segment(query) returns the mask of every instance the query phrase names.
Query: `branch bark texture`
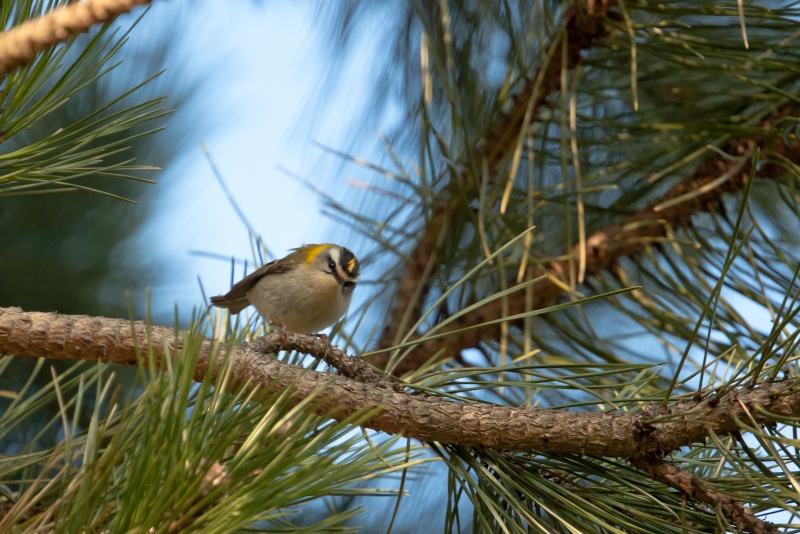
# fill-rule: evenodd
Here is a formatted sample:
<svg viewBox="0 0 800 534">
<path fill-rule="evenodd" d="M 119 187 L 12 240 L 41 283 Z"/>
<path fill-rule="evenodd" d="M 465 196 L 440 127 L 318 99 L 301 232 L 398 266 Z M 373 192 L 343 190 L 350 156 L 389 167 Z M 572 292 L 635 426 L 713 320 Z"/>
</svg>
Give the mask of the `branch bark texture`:
<svg viewBox="0 0 800 534">
<path fill-rule="evenodd" d="M 735 499 L 728 495 L 715 490 L 707 483 L 688 472 L 669 462 L 656 461 L 654 462 L 640 462 L 635 465 L 643 470 L 652 478 L 678 490 L 687 495 L 705 504 L 714 510 L 719 509 L 728 517 L 732 519 L 746 532 L 753 534 L 765 534 L 778 532 L 774 525 L 757 517 L 751 510 Z"/>
<path fill-rule="evenodd" d="M 17 68 L 31 62 L 36 54 L 48 48 L 86 31 L 95 24 L 109 22 L 121 14 L 129 12 L 134 6 L 147 4 L 151 0 L 87 0 L 82 2 L 74 2 L 55 9 L 37 18 L 29 20 L 7 31 L 0 33 L 0 76 L 6 75 Z"/>
<path fill-rule="evenodd" d="M 362 426 L 390 434 L 471 448 L 616 457 L 626 459 L 659 481 L 725 513 L 747 532 L 760 533 L 774 532 L 772 525 L 757 518 L 747 507 L 662 459 L 668 453 L 703 440 L 712 432 L 719 435 L 740 432 L 739 421 L 748 420 L 760 424 L 771 422 L 770 414 L 785 417 L 800 415 L 800 381 L 795 379 L 729 391 L 724 397 L 679 402 L 657 412 L 648 408 L 636 413 L 571 412 L 543 409 L 530 409 L 462 402 L 406 391 L 365 365 L 363 361 L 329 345 L 328 340 L 311 335 L 277 332 L 228 352 L 225 345 L 209 339 L 202 340 L 193 378 L 201 382 L 209 372 L 215 381 L 223 371 L 225 358 L 232 358 L 230 380 L 224 382 L 231 393 L 257 387 L 256 399 L 265 401 L 289 388 L 298 402 L 313 396 L 308 408 L 318 415 L 339 419 L 378 408 Z M 145 353 L 152 355 L 159 365 L 181 353 L 185 333 L 126 320 L 23 311 L 18 308 L 0 308 L 0 355 L 111 362 L 137 366 Z M 343 371 L 343 375 L 322 373 L 273 360 L 260 351 L 297 350 L 323 359 Z"/>
<path fill-rule="evenodd" d="M 318 395 L 312 406 L 315 413 L 342 419 L 359 411 L 379 407 L 380 411 L 364 423 L 365 427 L 395 435 L 468 447 L 618 457 L 634 461 L 659 457 L 696 442 L 703 442 L 710 432 L 722 435 L 739 431 L 738 421 L 755 417 L 758 424 L 770 421 L 765 413 L 787 416 L 800 415 L 800 381 L 790 380 L 732 391 L 722 398 L 678 403 L 656 414 L 645 411 L 635 414 L 560 411 L 545 409 L 525 409 L 485 404 L 458 402 L 438 397 L 399 390 L 385 383 L 358 380 L 340 375 L 317 372 L 271 359 L 243 345 L 227 357 L 233 358 L 233 378 L 229 387 L 235 392 L 248 383 L 261 387 L 263 397 L 288 388 L 293 391 L 298 402 L 312 395 Z M 182 344 L 182 335 L 167 327 L 158 327 L 119 319 L 23 311 L 18 308 L 0 308 L 0 355 L 111 362 L 137 366 L 141 350 L 150 350 L 158 361 L 174 355 Z M 309 335 L 276 333 L 265 337 L 273 350 L 303 350 L 321 358 L 326 342 Z M 211 340 L 204 340 L 194 377 L 201 381 L 214 360 L 213 353 L 221 345 Z M 218 361 L 210 371 L 215 374 L 222 370 Z M 648 424 L 648 419 L 656 415 L 661 422 Z"/>
</svg>

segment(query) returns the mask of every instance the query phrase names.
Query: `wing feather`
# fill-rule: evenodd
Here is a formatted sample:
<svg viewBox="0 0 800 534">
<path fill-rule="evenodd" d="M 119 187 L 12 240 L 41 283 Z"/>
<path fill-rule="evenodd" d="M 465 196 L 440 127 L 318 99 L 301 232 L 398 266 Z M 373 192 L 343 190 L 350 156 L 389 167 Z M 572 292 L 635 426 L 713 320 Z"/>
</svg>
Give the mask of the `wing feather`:
<svg viewBox="0 0 800 534">
<path fill-rule="evenodd" d="M 283 274 L 296 268 L 297 264 L 291 260 L 282 259 L 273 261 L 264 265 L 240 281 L 233 285 L 230 291 L 224 295 L 210 297 L 211 303 L 215 306 L 229 309 L 232 314 L 236 314 L 251 304 L 247 298 L 247 293 L 265 276 L 277 274 Z"/>
</svg>

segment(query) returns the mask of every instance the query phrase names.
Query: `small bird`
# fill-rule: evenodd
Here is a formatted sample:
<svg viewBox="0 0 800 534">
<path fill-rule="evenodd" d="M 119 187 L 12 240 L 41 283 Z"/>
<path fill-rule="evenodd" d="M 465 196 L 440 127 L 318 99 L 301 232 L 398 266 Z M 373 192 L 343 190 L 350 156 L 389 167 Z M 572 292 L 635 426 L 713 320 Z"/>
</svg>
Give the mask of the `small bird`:
<svg viewBox="0 0 800 534">
<path fill-rule="evenodd" d="M 228 309 L 235 315 L 252 303 L 260 314 L 269 324 L 297 333 L 315 333 L 335 323 L 347 310 L 360 273 L 360 264 L 351 250 L 335 244 L 309 244 L 295 249 L 287 256 L 264 265 L 234 285 L 227 294 L 210 298 L 214 306 Z"/>
</svg>

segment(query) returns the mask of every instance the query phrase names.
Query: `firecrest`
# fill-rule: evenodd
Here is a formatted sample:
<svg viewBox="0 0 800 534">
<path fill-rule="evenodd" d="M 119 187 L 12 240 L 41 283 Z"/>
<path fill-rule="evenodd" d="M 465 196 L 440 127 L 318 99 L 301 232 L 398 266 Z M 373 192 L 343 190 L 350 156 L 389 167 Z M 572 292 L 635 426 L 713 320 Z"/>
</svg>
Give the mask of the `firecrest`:
<svg viewBox="0 0 800 534">
<path fill-rule="evenodd" d="M 214 306 L 229 309 L 231 314 L 237 314 L 251 303 L 268 323 L 298 333 L 315 333 L 335 323 L 347 310 L 360 273 L 360 266 L 356 257 L 349 249 L 333 244 L 313 244 L 294 249 L 288 256 L 266 264 L 234 285 L 227 294 L 210 298 Z"/>
</svg>

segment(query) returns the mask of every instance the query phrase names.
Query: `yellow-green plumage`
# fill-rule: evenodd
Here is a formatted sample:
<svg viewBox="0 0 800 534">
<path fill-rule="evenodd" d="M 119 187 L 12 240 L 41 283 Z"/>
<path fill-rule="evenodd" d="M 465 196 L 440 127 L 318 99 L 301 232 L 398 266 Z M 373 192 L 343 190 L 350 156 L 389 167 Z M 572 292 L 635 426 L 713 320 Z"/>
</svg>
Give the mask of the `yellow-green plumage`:
<svg viewBox="0 0 800 534">
<path fill-rule="evenodd" d="M 346 312 L 361 269 L 353 253 L 344 247 L 332 244 L 321 244 L 300 247 L 284 258 L 266 264 L 233 286 L 227 294 L 210 298 L 213 305 L 229 309 L 231 313 L 238 313 L 250 304 L 254 305 L 262 317 L 271 324 L 285 328 L 294 332 L 307 333 L 317 332 L 331 325 Z"/>
</svg>

